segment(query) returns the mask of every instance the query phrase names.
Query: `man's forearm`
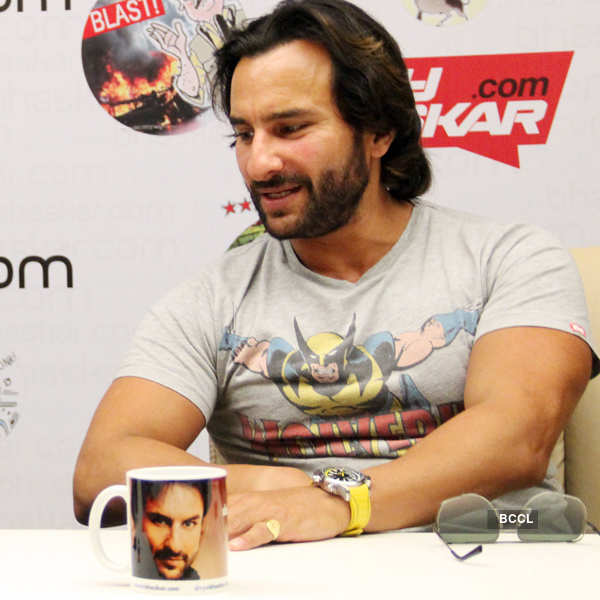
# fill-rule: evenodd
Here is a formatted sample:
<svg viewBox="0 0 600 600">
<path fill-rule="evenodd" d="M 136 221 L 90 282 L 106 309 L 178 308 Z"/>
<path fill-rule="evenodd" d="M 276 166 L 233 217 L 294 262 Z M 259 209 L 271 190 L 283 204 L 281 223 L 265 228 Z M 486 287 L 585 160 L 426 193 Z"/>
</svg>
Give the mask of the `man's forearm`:
<svg viewBox="0 0 600 600">
<path fill-rule="evenodd" d="M 547 462 L 546 451 L 536 452 L 531 431 L 505 427 L 517 417 L 506 413 L 501 416 L 494 413 L 493 406 L 479 405 L 459 414 L 423 439 L 400 459 L 365 470 L 372 478 L 372 515 L 367 531 L 379 531 L 427 524 L 433 521 L 440 504 L 444 499 L 468 492 L 476 492 L 491 499 L 511 490 L 535 485 L 543 476 Z"/>
<path fill-rule="evenodd" d="M 446 498 L 470 491 L 493 497 L 512 489 L 530 486 L 543 476 L 545 468 L 546 445 L 536 443 L 544 426 L 532 427 L 531 413 L 517 403 L 498 403 L 490 402 L 469 408 L 430 434 L 399 459 L 365 470 L 372 478 L 371 498 L 372 512 L 366 531 L 381 531 L 432 523 L 440 503 Z M 320 489 L 304 487 L 277 493 L 244 494 L 234 498 L 229 511 L 230 532 L 234 537 L 231 548 L 235 550 L 249 549 L 273 540 L 263 524 L 271 518 L 281 522 L 280 541 L 311 541 L 339 535 L 347 527 L 350 517 L 347 502 Z M 507 428 L 507 422 L 518 424 Z"/>
<path fill-rule="evenodd" d="M 127 436 L 119 439 L 114 439 L 104 444 L 105 450 L 100 454 L 84 447 L 78 461 L 74 478 L 74 508 L 77 521 L 86 524 L 93 500 L 101 490 L 116 483 L 125 483 L 125 475 L 128 470 L 142 467 L 176 465 L 205 466 L 210 464 L 181 449 L 163 442 L 140 436 Z M 262 491 L 310 485 L 311 479 L 301 471 L 293 468 L 235 464 L 233 465 L 217 465 L 227 471 L 227 490 L 229 494 L 234 494 L 252 491 Z M 107 509 L 104 524 L 119 524 L 126 521 L 122 503 L 115 503 Z"/>
</svg>

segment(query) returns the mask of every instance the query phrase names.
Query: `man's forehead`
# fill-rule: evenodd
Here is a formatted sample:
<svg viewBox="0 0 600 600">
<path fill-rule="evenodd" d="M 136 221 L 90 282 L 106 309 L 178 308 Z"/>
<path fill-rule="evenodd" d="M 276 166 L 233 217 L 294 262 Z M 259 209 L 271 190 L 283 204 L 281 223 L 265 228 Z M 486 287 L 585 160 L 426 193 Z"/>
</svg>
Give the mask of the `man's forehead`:
<svg viewBox="0 0 600 600">
<path fill-rule="evenodd" d="M 298 118 L 307 118 L 317 116 L 318 111 L 310 108 L 290 108 L 288 109 L 276 110 L 263 116 L 263 120 L 266 122 Z M 237 125 L 246 124 L 246 120 L 242 117 L 239 117 L 234 114 L 230 114 L 230 121 L 232 125 Z"/>
<path fill-rule="evenodd" d="M 326 50 L 319 45 L 305 40 L 295 40 L 276 47 L 256 56 L 242 58 L 234 71 L 231 88 L 231 118 L 236 119 L 245 118 L 245 111 L 252 110 L 259 113 L 262 119 L 284 118 L 288 116 L 299 116 L 301 112 L 307 113 L 311 111 L 318 114 L 319 108 L 329 107 L 331 103 L 331 77 L 332 69 L 331 60 Z"/>
<path fill-rule="evenodd" d="M 193 486 L 185 484 L 170 484 L 164 486 L 155 497 L 148 497 L 146 504 L 146 509 L 162 507 L 172 510 L 187 510 L 188 507 L 192 507 L 195 511 L 198 505 L 203 505 L 203 497 L 199 489 Z"/>
</svg>

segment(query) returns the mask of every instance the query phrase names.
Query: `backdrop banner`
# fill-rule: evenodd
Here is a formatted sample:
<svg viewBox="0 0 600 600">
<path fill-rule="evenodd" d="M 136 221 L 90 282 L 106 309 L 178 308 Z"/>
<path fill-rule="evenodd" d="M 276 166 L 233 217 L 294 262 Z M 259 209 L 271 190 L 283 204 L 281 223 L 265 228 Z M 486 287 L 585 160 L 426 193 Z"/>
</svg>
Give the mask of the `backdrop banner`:
<svg viewBox="0 0 600 600">
<path fill-rule="evenodd" d="M 112 379 L 143 313 L 167 291 L 221 254 L 257 216 L 237 168 L 229 142 L 230 126 L 211 112 L 208 83 L 214 64 L 213 54 L 228 30 L 273 8 L 274 0 L 230 0 L 198 3 L 187 0 L 0 0 L 3 70 L 0 104 L 2 234 L 0 238 L 0 429 L 0 528 L 68 528 L 77 526 L 72 512 L 72 476 L 77 454 L 95 408 Z M 553 232 L 569 247 L 600 245 L 600 183 L 595 174 L 600 118 L 593 105 L 600 92 L 597 26 L 600 10 L 597 0 L 578 0 L 577 4 L 552 0 L 456 1 L 442 0 L 356 0 L 395 35 L 407 60 L 435 180 L 428 200 L 499 220 L 533 223 Z M 201 435 L 190 451 L 208 459 L 207 436 Z"/>
</svg>

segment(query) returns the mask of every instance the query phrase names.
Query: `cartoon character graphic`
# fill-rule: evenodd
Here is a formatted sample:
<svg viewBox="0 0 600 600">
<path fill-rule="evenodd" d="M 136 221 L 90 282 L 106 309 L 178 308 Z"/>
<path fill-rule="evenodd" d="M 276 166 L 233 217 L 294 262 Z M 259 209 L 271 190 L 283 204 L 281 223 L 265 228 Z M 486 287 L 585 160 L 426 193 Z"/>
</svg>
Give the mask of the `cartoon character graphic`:
<svg viewBox="0 0 600 600">
<path fill-rule="evenodd" d="M 174 86 L 182 97 L 188 102 L 198 107 L 205 107 L 209 105 L 208 92 L 208 83 L 215 66 L 213 54 L 216 49 L 220 48 L 230 29 L 242 25 L 246 20 L 245 14 L 241 6 L 231 3 L 225 4 L 223 0 L 171 0 L 176 3 L 178 11 L 187 16 L 187 20 L 196 24 L 194 34 L 190 35 L 181 19 L 174 19 L 171 27 L 159 22 L 152 22 L 147 31 L 149 39 L 163 52 L 177 59 L 179 75 L 174 78 Z"/>
<path fill-rule="evenodd" d="M 437 26 L 443 26 L 443 24 L 455 15 L 468 20 L 468 18 L 464 11 L 464 7 L 470 3 L 470 0 L 414 0 L 418 11 L 417 18 L 422 21 L 423 14 L 437 14 L 442 15 L 442 19 L 437 24 Z"/>
<path fill-rule="evenodd" d="M 219 349 L 233 352 L 233 362 L 272 381 L 287 400 L 304 413 L 316 418 L 346 417 L 366 413 L 374 414 L 387 411 L 429 408 L 430 404 L 418 389 L 409 375 L 403 372 L 400 377 L 401 390 L 390 391 L 387 382 L 393 371 L 401 371 L 424 361 L 436 350 L 451 344 L 461 330 L 474 336 L 480 313 L 480 309 L 458 309 L 449 313 L 435 315 L 425 321 L 418 330 L 405 332 L 395 336 L 386 331 L 371 335 L 360 345 L 355 340 L 356 314 L 345 335 L 332 332 L 318 333 L 306 339 L 296 319 L 294 325 L 297 347 L 292 346 L 287 340 L 278 337 L 260 341 L 253 337 L 240 337 L 227 328 L 222 338 Z"/>
</svg>

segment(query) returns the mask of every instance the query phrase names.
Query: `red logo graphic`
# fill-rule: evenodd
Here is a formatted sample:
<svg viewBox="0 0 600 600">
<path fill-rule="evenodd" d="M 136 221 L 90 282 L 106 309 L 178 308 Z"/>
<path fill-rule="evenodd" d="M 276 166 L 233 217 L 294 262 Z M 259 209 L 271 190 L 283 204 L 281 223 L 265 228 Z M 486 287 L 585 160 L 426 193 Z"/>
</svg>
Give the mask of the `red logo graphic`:
<svg viewBox="0 0 600 600">
<path fill-rule="evenodd" d="M 87 39 L 94 36 L 118 29 L 150 19 L 156 18 L 165 14 L 163 0 L 122 0 L 120 1 L 91 11 L 84 30 L 83 39 Z"/>
<path fill-rule="evenodd" d="M 569 324 L 573 332 L 580 335 L 585 338 L 586 336 L 586 330 L 580 325 L 577 323 L 573 322 Z"/>
<path fill-rule="evenodd" d="M 574 52 L 548 52 L 538 53 L 406 59 L 418 112 L 423 124 L 422 141 L 424 147 L 458 147 L 518 168 L 519 164 L 518 145 L 546 144 Z"/>
</svg>

